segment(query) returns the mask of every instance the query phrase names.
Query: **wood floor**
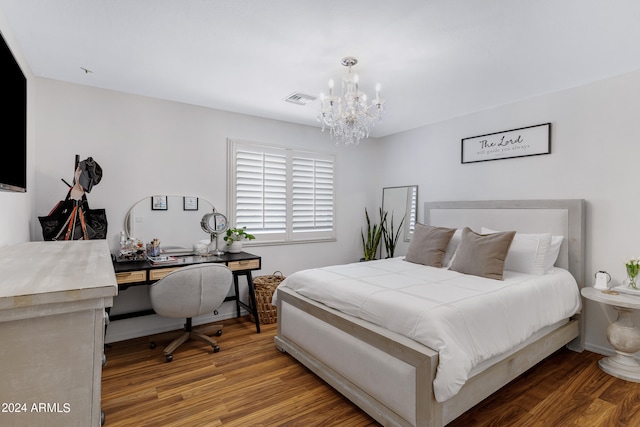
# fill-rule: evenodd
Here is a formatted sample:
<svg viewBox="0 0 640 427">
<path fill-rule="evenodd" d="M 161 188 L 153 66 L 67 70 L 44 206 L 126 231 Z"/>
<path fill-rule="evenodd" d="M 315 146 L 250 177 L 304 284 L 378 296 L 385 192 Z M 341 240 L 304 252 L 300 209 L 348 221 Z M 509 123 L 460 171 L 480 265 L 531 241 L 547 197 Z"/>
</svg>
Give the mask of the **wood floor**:
<svg viewBox="0 0 640 427">
<path fill-rule="evenodd" d="M 206 344 L 191 341 L 176 350 L 173 363 L 166 363 L 162 353 L 163 345 L 170 342 L 170 336 L 156 336 L 157 348 L 150 350 L 149 337 L 114 343 L 106 349 L 107 363 L 103 370 L 102 393 L 102 408 L 106 417 L 105 427 L 180 426 L 243 426 L 378 426 L 376 422 L 289 356 L 276 350 L 273 341 L 277 325 L 262 325 L 262 334 L 255 333 L 255 326 L 247 317 L 225 321 L 223 335 L 217 339 L 222 351 L 214 354 Z M 449 425 L 453 427 L 484 426 L 640 426 L 640 385 L 613 378 L 599 370 L 597 363 L 601 356 L 590 352 L 576 353 L 562 349 L 497 393 L 484 401 Z"/>
</svg>

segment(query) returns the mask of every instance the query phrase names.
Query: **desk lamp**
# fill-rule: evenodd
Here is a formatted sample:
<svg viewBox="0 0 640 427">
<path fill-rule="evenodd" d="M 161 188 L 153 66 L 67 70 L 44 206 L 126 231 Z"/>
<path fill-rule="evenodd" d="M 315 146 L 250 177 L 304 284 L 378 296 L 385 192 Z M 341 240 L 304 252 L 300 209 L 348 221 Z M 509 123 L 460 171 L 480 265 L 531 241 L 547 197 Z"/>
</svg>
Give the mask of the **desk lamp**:
<svg viewBox="0 0 640 427">
<path fill-rule="evenodd" d="M 228 227 L 227 219 L 223 214 L 213 211 L 204 215 L 201 221 L 201 226 L 204 231 L 210 234 L 212 243 L 215 239 L 215 249 L 211 254 L 218 256 L 225 253 L 218 248 L 218 240 L 217 235 L 226 231 Z"/>
</svg>

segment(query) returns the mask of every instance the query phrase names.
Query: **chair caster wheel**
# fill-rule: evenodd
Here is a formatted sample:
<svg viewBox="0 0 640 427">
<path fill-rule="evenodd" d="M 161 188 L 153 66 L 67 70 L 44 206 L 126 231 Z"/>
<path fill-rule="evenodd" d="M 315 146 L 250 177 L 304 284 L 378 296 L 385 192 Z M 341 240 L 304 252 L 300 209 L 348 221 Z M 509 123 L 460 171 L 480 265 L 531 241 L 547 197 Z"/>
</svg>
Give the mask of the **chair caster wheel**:
<svg viewBox="0 0 640 427">
<path fill-rule="evenodd" d="M 165 355 L 165 358 L 167 363 L 172 361 L 173 360 L 173 356 L 169 354 L 170 355 Z"/>
<path fill-rule="evenodd" d="M 216 337 L 217 335 L 218 337 L 222 335 L 222 330 L 218 330 L 216 333 Z"/>
<path fill-rule="evenodd" d="M 156 347 L 156 343 L 154 342 L 150 342 L 150 349 L 155 349 Z"/>
<path fill-rule="evenodd" d="M 220 346 L 218 345 L 214 345 L 212 346 L 213 348 L 214 353 L 216 353 L 220 351 Z"/>
</svg>

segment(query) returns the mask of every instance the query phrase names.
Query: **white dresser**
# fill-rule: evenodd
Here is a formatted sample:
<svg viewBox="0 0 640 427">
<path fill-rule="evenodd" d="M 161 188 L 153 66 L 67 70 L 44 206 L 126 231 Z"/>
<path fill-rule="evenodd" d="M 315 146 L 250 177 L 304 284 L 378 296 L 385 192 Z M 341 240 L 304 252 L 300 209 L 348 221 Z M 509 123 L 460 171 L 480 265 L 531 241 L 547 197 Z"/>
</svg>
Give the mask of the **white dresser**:
<svg viewBox="0 0 640 427">
<path fill-rule="evenodd" d="M 104 340 L 104 307 L 110 307 L 117 292 L 117 286 L 108 244 L 104 239 L 83 241 L 30 242 L 0 248 L 0 382 L 0 426 L 57 427 L 79 426 L 96 427 L 101 425 L 101 377 Z"/>
</svg>

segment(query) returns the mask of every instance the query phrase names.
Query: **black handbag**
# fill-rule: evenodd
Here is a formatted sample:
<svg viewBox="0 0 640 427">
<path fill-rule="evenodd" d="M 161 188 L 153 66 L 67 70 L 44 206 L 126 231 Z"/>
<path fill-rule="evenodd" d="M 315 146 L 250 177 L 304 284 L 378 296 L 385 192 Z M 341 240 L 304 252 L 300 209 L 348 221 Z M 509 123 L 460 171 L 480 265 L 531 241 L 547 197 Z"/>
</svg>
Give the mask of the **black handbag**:
<svg viewBox="0 0 640 427">
<path fill-rule="evenodd" d="M 42 229 L 44 241 L 63 240 L 96 239 L 106 239 L 108 225 L 106 213 L 105 209 L 90 209 L 84 193 L 81 200 L 74 200 L 70 198 L 70 190 L 65 199 L 59 202 L 51 211 L 47 216 L 38 217 Z"/>
</svg>

